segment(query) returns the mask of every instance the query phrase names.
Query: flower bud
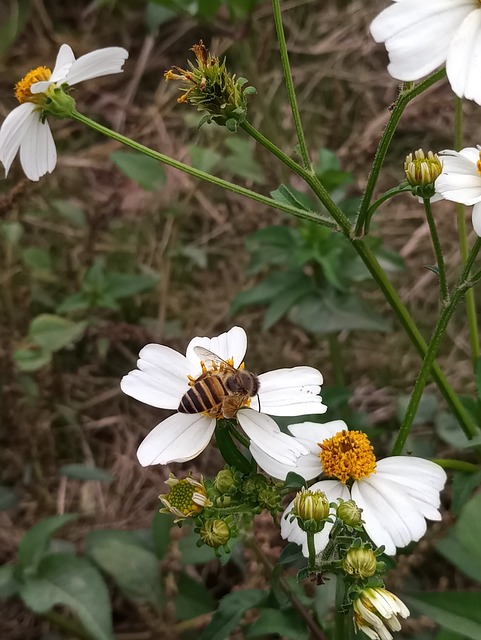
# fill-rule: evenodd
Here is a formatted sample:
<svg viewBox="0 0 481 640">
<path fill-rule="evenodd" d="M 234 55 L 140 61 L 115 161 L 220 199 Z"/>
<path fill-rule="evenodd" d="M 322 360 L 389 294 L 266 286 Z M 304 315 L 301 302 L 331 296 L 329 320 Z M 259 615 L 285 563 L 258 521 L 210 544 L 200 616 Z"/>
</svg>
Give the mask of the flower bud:
<svg viewBox="0 0 481 640">
<path fill-rule="evenodd" d="M 433 196 L 435 192 L 434 183 L 442 172 L 442 163 L 438 156 L 429 151 L 426 157 L 422 149 L 418 149 L 414 154 L 410 153 L 406 158 L 404 165 L 404 169 L 408 182 L 413 188 L 413 193 L 418 196 L 428 198 Z"/>
<path fill-rule="evenodd" d="M 383 640 L 392 638 L 390 631 L 399 631 L 401 626 L 397 617 L 407 618 L 410 614 L 409 610 L 399 598 L 384 588 L 366 588 L 362 590 L 354 601 L 353 605 L 354 613 L 354 624 L 356 631 L 361 630 L 370 638 L 374 640 Z"/>
<path fill-rule="evenodd" d="M 229 469 L 223 469 L 217 473 L 214 482 L 214 486 L 217 491 L 221 494 L 228 493 L 232 486 L 234 485 L 235 481 L 233 472 Z"/>
<path fill-rule="evenodd" d="M 342 520 L 345 524 L 349 526 L 354 527 L 361 525 L 362 521 L 362 516 L 361 518 L 362 510 L 356 504 L 352 499 L 347 501 L 342 501 L 337 508 L 337 517 Z"/>
<path fill-rule="evenodd" d="M 343 561 L 342 566 L 345 572 L 350 575 L 363 579 L 373 576 L 376 572 L 377 566 L 376 556 L 372 550 L 367 548 L 351 548 L 347 553 Z"/>
<path fill-rule="evenodd" d="M 208 520 L 204 522 L 200 530 L 199 536 L 202 543 L 214 548 L 224 545 L 228 542 L 231 536 L 230 528 L 227 522 L 220 519 L 214 519 L 212 520 Z"/>
<path fill-rule="evenodd" d="M 207 494 L 202 477 L 200 482 L 189 476 L 182 479 L 177 479 L 174 474 L 170 474 L 169 478 L 166 482 L 171 488 L 168 494 L 160 494 L 159 498 L 165 507 L 159 511 L 162 513 L 170 513 L 177 517 L 174 523 L 190 517 L 194 517 L 203 511 L 204 508 L 212 506 L 212 502 L 208 499 Z"/>
<path fill-rule="evenodd" d="M 308 489 L 302 489 L 295 497 L 293 509 L 292 513 L 303 520 L 313 520 L 318 523 L 323 521 L 329 516 L 329 503 L 325 495 L 322 491 L 312 491 Z"/>
</svg>

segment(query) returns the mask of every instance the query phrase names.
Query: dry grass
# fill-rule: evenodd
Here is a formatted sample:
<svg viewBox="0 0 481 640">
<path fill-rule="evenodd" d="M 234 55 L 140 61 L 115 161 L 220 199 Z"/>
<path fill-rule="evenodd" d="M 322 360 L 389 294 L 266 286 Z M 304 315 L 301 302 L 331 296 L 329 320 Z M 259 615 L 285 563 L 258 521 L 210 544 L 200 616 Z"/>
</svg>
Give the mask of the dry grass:
<svg viewBox="0 0 481 640">
<path fill-rule="evenodd" d="M 3 186 L 2 219 L 22 222 L 28 244 L 44 247 L 61 245 L 68 267 L 62 277 L 73 282 L 95 256 L 120 251 L 112 232 L 118 222 L 132 224 L 133 233 L 121 246 L 126 259 L 138 260 L 160 274 L 159 290 L 136 310 L 156 320 L 147 327 L 106 316 L 92 328 L 87 347 L 70 370 L 55 366 L 35 376 L 39 394 L 33 404 L 25 395 L 9 356 L 26 332 L 33 312 L 25 275 L 14 270 L 5 273 L 0 350 L 4 364 L 2 408 L 3 482 L 17 487 L 23 498 L 17 509 L 0 515 L 0 561 L 11 561 L 22 534 L 38 519 L 59 512 L 82 512 L 82 524 L 68 529 L 69 538 L 80 544 L 90 528 L 148 528 L 168 469 L 139 467 L 135 454 L 138 442 L 164 415 L 119 394 L 118 379 L 134 365 L 137 349 L 147 341 L 165 341 L 181 351 L 192 335 L 211 335 L 230 326 L 229 306 L 234 294 L 246 286 L 243 237 L 256 229 L 283 219 L 280 215 L 167 169 L 167 187 L 152 197 L 124 178 L 107 157 L 118 145 L 92 135 L 75 122 L 56 122 L 53 127 L 61 154 L 56 171 L 36 184 L 25 183 L 17 163 Z M 146 144 L 188 162 L 188 144 L 217 146 L 221 130 L 186 126 L 187 107 L 175 104 L 176 88 L 163 82 L 162 72 L 173 64 L 183 64 L 189 47 L 201 37 L 217 52 L 227 52 L 229 67 L 247 77 L 260 93 L 250 101 L 252 122 L 288 152 L 296 142 L 285 94 L 268 1 L 258 7 L 248 24 L 230 24 L 223 14 L 206 28 L 191 20 L 177 20 L 163 26 L 155 39 L 145 32 L 142 4 L 59 3 L 35 0 L 27 28 L 1 63 L 0 114 L 2 118 L 14 107 L 10 86 L 30 68 L 53 60 L 60 42 L 69 42 L 77 55 L 102 46 L 123 45 L 131 52 L 125 75 L 90 81 L 77 92 L 80 110 Z M 338 153 L 345 169 L 353 171 L 360 192 L 398 87 L 385 71 L 385 54 L 368 36 L 369 21 L 384 2 L 338 1 L 315 2 L 286 0 L 284 14 L 295 80 L 311 149 L 327 147 Z M 340 336 L 346 352 L 346 377 L 353 394 L 353 407 L 369 414 L 371 422 L 386 426 L 392 418 L 398 393 L 409 391 L 420 361 L 400 331 L 381 337 L 360 333 Z M 388 246 L 397 249 L 406 261 L 407 270 L 395 278 L 400 293 L 428 336 L 438 308 L 435 276 L 424 268 L 433 261 L 423 213 L 412 198 L 402 196 L 380 210 L 375 221 Z M 418 147 L 438 149 L 451 146 L 452 99 L 442 84 L 409 106 L 392 148 L 379 189 L 388 188 L 400 181 L 404 154 Z M 263 313 L 253 310 L 235 318 L 250 333 L 250 357 L 259 371 L 306 362 L 320 367 L 328 384 L 331 374 L 327 345 L 321 340 L 314 344 L 306 333 L 282 321 L 265 336 L 259 332 Z M 470 390 L 469 344 L 463 313 L 452 322 L 440 359 L 456 389 Z M 6 640 L 37 639 L 46 626 L 17 603 L 7 603 L 0 612 L 0 636 Z M 49 211 L 51 198 L 67 197 L 84 208 L 88 221 L 86 230 L 30 215 L 33 210 Z M 116 476 L 112 485 L 59 479 L 57 468 L 66 462 L 93 461 Z M 452 207 L 440 203 L 436 211 L 452 279 L 459 260 Z M 119 638 L 156 638 L 149 615 L 139 608 L 118 623 Z M 171 255 L 179 243 L 191 244 L 206 252 L 209 268 L 203 271 Z M 259 517 L 255 533 L 272 560 L 280 544 L 278 534 L 268 520 Z M 173 465 L 170 471 L 208 472 L 219 467 L 219 454 L 213 448 L 189 465 Z M 283 168 L 267 158 L 262 148 L 254 150 L 267 175 L 266 193 L 287 178 Z M 94 338 L 104 336 L 112 341 L 106 359 L 97 357 Z M 400 575 L 407 576 L 433 552 L 429 541 L 421 550 L 422 561 L 403 568 Z M 236 583 L 224 572 L 214 576 L 227 592 Z M 260 576 L 256 560 L 247 554 L 247 575 Z M 199 576 L 208 582 L 219 569 L 206 566 Z M 377 293 L 370 297 L 387 316 L 391 312 Z M 167 569 L 171 571 L 179 560 L 174 543 Z M 259 586 L 265 578 L 248 579 L 234 575 L 250 586 Z M 172 334 L 170 320 L 180 320 L 182 332 Z M 473 126 L 467 117 L 467 140 Z M 166 630 L 173 623 L 167 611 Z M 177 216 L 164 215 L 176 208 Z"/>
</svg>

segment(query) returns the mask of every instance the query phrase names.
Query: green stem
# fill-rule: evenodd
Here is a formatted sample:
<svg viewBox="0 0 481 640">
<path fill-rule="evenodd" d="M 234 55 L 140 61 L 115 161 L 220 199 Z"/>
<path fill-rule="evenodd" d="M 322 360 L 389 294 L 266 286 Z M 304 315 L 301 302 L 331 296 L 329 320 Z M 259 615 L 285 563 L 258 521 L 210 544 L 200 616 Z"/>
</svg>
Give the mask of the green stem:
<svg viewBox="0 0 481 640">
<path fill-rule="evenodd" d="M 444 308 L 439 317 L 426 353 L 425 357 L 414 386 L 408 406 L 395 443 L 392 451 L 392 455 L 400 455 L 406 442 L 415 416 L 429 375 L 439 348 L 440 344 L 450 320 L 460 300 L 465 293 L 470 283 L 467 282 L 467 278 L 477 254 L 481 246 L 481 238 L 478 238 L 469 256 L 456 288 L 448 305 Z"/>
<path fill-rule="evenodd" d="M 425 209 L 426 217 L 429 227 L 437 263 L 440 292 L 440 297 L 442 305 L 445 306 L 448 299 L 448 292 L 446 275 L 444 259 L 440 242 L 432 212 L 431 203 L 429 198 L 424 198 L 423 201 Z"/>
<path fill-rule="evenodd" d="M 336 578 L 335 614 L 335 624 L 333 640 L 345 640 L 348 636 L 348 616 L 344 613 L 342 608 L 344 603 L 345 587 L 343 577 L 337 573 Z"/>
<path fill-rule="evenodd" d="M 472 463 L 455 459 L 443 459 L 433 458 L 432 461 L 440 466 L 445 469 L 452 469 L 468 473 L 475 473 L 480 471 L 480 467 Z"/>
<path fill-rule="evenodd" d="M 407 184 L 408 185 L 403 184 L 395 187 L 391 189 L 386 192 L 371 205 L 368 210 L 366 215 L 365 226 L 365 231 L 367 235 L 372 217 L 381 204 L 395 196 L 399 194 L 412 191 L 411 185 Z"/>
<path fill-rule="evenodd" d="M 310 532 L 306 532 L 307 539 L 308 553 L 308 565 L 310 570 L 314 570 L 316 563 L 316 554 L 314 534 Z"/>
<path fill-rule="evenodd" d="M 161 153 L 153 150 L 94 121 L 76 111 L 71 114 L 72 118 L 109 137 L 166 165 L 170 166 L 190 175 L 221 187 L 227 190 L 276 209 L 288 212 L 297 217 L 331 228 L 335 228 L 335 224 L 318 213 L 308 211 L 276 200 L 212 175 L 208 173 L 185 164 Z"/>
<path fill-rule="evenodd" d="M 384 160 L 397 126 L 403 113 L 409 102 L 445 76 L 445 69 L 443 68 L 410 89 L 402 91 L 392 108 L 390 117 L 378 145 L 373 163 L 360 204 L 358 216 L 355 227 L 355 236 L 362 235 L 365 224 L 372 197 Z"/>
<path fill-rule="evenodd" d="M 299 145 L 299 149 L 305 170 L 310 170 L 311 166 L 307 145 L 302 125 L 290 66 L 287 45 L 283 25 L 280 4 L 280 0 L 272 0 L 273 12 L 275 25 L 280 52 L 281 61 L 290 105 L 297 134 Z"/>
</svg>

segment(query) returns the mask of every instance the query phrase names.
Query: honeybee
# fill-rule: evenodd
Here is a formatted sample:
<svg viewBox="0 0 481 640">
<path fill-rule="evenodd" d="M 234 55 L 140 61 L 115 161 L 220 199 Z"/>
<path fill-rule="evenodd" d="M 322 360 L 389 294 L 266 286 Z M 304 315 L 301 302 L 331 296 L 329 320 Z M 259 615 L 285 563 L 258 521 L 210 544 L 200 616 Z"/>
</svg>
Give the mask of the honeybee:
<svg viewBox="0 0 481 640">
<path fill-rule="evenodd" d="M 236 368 L 212 352 L 200 346 L 195 346 L 194 351 L 203 364 L 203 373 L 196 379 L 191 381 L 191 386 L 181 399 L 178 409 L 180 413 L 192 414 L 199 413 L 206 413 L 213 418 L 221 416 L 225 418 L 233 418 L 239 409 L 244 406 L 249 399 L 258 394 L 260 384 L 257 376 L 246 370 Z M 206 370 L 206 365 L 211 369 Z"/>
</svg>

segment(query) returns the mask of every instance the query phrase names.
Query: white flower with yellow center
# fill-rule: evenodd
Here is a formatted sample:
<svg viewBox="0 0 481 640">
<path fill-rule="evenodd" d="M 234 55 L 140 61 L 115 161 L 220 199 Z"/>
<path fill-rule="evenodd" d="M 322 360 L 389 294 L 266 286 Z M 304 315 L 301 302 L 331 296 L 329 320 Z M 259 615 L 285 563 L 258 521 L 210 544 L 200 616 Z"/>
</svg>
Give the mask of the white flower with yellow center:
<svg viewBox="0 0 481 640">
<path fill-rule="evenodd" d="M 469 206 L 473 205 L 472 218 L 473 227 L 477 235 L 481 237 L 481 146 L 465 148 L 460 151 L 448 150 L 441 151 L 439 155 L 442 160 L 443 168 L 441 175 L 436 179 L 435 186 L 436 192 L 441 195 L 444 199 Z"/>
<path fill-rule="evenodd" d="M 247 335 L 241 327 L 235 327 L 215 338 L 195 337 L 188 345 L 185 356 L 166 346 L 154 344 L 147 345 L 140 352 L 136 370 L 132 371 L 121 380 L 122 391 L 147 405 L 178 411 L 157 425 L 142 442 L 136 455 L 143 466 L 190 461 L 206 448 L 215 430 L 217 419 L 234 416 L 251 441 L 262 451 L 266 451 L 281 464 L 294 465 L 299 456 L 307 452 L 306 447 L 294 438 L 281 432 L 277 424 L 269 415 L 290 416 L 324 413 L 327 409 L 319 396 L 323 377 L 317 369 L 306 366 L 275 370 L 254 377 L 257 383 L 253 389 L 254 394 L 244 398 L 241 405 L 233 410 L 231 402 L 228 417 L 222 400 L 229 396 L 228 401 L 233 400 L 236 382 L 231 373 L 237 369 L 244 373 L 243 362 L 247 347 Z M 225 363 L 209 359 L 209 351 Z"/>
<path fill-rule="evenodd" d="M 58 99 L 54 92 L 89 79 L 122 72 L 123 65 L 129 53 L 121 47 L 112 47 L 96 50 L 76 59 L 69 45 L 63 44 L 60 48 L 53 71 L 46 67 L 42 66 L 32 70 L 15 85 L 15 95 L 20 105 L 11 112 L 4 121 L 0 130 L 0 161 L 4 164 L 6 176 L 16 155 L 20 149 L 20 161 L 26 176 L 31 180 L 36 181 L 46 173 L 51 173 L 56 166 L 57 156 L 55 145 L 49 125 L 45 118 L 53 100 Z"/>
<path fill-rule="evenodd" d="M 446 63 L 446 72 L 453 91 L 459 97 L 465 97 L 481 105 L 481 58 L 479 51 L 481 36 L 481 3 L 477 0 L 397 0 L 377 16 L 370 26 L 371 34 L 376 42 L 385 44 L 390 60 L 388 71 L 396 80 L 413 81 L 422 78 Z"/>
<path fill-rule="evenodd" d="M 394 640 L 390 631 L 397 631 L 401 630 L 401 625 L 397 617 L 407 618 L 410 614 L 409 610 L 397 596 L 384 588 L 379 587 L 377 588 L 366 588 L 361 591 L 358 598 L 353 602 L 354 616 L 354 625 L 356 632 L 360 630 L 364 632 L 371 640 Z"/>
<path fill-rule="evenodd" d="M 397 547 L 403 547 L 421 538 L 426 530 L 426 520 L 440 520 L 440 492 L 446 482 L 446 474 L 439 465 L 421 458 L 408 456 L 394 456 L 377 461 L 368 437 L 362 431 L 350 431 L 343 421 L 338 420 L 323 424 L 308 422 L 292 425 L 288 428 L 299 443 L 309 449 L 309 453 L 298 458 L 295 467 L 279 463 L 252 443 L 250 449 L 255 459 L 265 471 L 275 478 L 284 480 L 289 471 L 293 471 L 309 481 L 321 475 L 326 478 L 312 485 L 310 489 L 324 492 L 330 502 L 337 502 L 340 497 L 346 501 L 352 499 L 361 510 L 365 530 L 376 546 L 384 545 L 387 554 L 394 555 Z M 296 521 L 286 517 L 294 507 L 291 501 L 281 520 L 281 536 L 302 545 L 304 555 L 308 555 L 306 534 L 302 531 Z M 315 534 L 316 552 L 322 551 L 327 543 L 332 524 L 327 524 L 321 533 Z"/>
</svg>

